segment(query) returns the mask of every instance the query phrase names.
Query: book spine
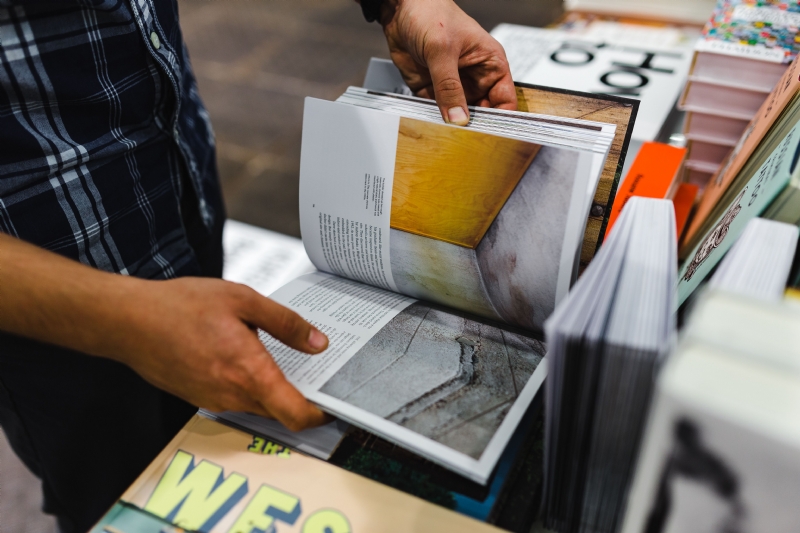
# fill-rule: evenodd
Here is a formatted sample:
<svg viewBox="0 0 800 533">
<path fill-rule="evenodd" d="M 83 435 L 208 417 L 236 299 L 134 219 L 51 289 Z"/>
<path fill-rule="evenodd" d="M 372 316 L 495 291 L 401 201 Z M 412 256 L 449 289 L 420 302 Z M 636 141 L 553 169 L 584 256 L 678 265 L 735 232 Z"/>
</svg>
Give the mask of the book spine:
<svg viewBox="0 0 800 533">
<path fill-rule="evenodd" d="M 785 55 L 783 49 L 769 48 L 762 46 L 730 42 L 713 39 L 701 39 L 696 46 L 697 53 L 712 53 L 774 63 L 784 63 Z"/>
</svg>

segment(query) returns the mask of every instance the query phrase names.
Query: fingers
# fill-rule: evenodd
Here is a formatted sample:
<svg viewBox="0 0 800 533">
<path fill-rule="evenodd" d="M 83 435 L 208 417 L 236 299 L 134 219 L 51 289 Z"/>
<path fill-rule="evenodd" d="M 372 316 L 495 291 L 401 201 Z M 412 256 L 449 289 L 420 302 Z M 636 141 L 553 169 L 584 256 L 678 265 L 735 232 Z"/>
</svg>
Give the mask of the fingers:
<svg viewBox="0 0 800 533">
<path fill-rule="evenodd" d="M 434 96 L 443 118 L 448 123 L 463 126 L 467 125 L 469 121 L 469 112 L 467 106 L 467 101 L 461 81 L 458 67 L 459 53 L 446 45 L 439 45 L 434 48 L 436 52 L 427 61 L 432 83 Z"/>
<path fill-rule="evenodd" d="M 242 318 L 250 324 L 262 329 L 274 337 L 292 348 L 308 353 L 314 354 L 324 351 L 328 346 L 328 340 L 326 336 L 293 311 L 248 289 Z"/>
<path fill-rule="evenodd" d="M 254 393 L 255 398 L 268 413 L 292 431 L 298 431 L 327 423 L 331 418 L 308 401 L 294 386 L 290 384 L 271 357 L 267 354 L 262 371 L 257 374 Z"/>
<path fill-rule="evenodd" d="M 503 53 L 502 59 L 497 62 L 496 70 L 497 80 L 490 88 L 487 95 L 488 105 L 490 107 L 509 110 L 517 110 L 517 96 L 509 66 Z"/>
</svg>

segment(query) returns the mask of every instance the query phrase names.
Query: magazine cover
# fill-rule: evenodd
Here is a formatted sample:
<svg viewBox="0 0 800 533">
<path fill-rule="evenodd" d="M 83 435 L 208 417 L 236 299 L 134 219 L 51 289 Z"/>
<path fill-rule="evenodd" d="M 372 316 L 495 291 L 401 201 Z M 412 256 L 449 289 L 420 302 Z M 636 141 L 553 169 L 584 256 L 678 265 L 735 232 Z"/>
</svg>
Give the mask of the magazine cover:
<svg viewBox="0 0 800 533">
<path fill-rule="evenodd" d="M 196 415 L 129 488 L 93 529 L 92 533 L 137 533 L 195 531 L 206 533 L 246 533 L 261 532 L 284 533 L 348 533 L 354 531 L 485 532 L 500 531 L 495 528 L 315 459 L 291 452 L 285 448 Z"/>
</svg>

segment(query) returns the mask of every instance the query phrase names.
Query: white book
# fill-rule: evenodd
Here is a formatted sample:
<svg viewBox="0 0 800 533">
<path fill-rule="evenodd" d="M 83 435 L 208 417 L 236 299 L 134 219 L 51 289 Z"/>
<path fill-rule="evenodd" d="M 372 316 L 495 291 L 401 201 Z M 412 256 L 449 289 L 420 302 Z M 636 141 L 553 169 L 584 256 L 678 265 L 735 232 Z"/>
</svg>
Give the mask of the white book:
<svg viewBox="0 0 800 533">
<path fill-rule="evenodd" d="M 578 31 L 536 28 L 510 24 L 500 24 L 490 33 L 504 46 L 514 81 L 593 93 L 602 93 L 639 99 L 641 103 L 632 135 L 634 141 L 652 141 L 656 139 L 682 91 L 692 63 L 695 42 L 699 32 L 680 31 L 674 28 L 660 28 L 600 21 Z"/>
<path fill-rule="evenodd" d="M 709 281 L 709 287 L 761 299 L 776 301 L 782 301 L 798 241 L 799 228 L 795 225 L 761 218 L 754 218 L 748 222 L 743 233 L 722 260 Z"/>
<path fill-rule="evenodd" d="M 546 400 L 544 507 L 544 526 L 566 533 L 589 530 L 601 533 L 613 533 L 620 518 L 652 387 L 652 375 L 671 346 L 675 335 L 677 259 L 674 210 L 671 201 L 634 197 L 629 200 L 600 252 L 547 323 L 548 365 Z"/>
</svg>

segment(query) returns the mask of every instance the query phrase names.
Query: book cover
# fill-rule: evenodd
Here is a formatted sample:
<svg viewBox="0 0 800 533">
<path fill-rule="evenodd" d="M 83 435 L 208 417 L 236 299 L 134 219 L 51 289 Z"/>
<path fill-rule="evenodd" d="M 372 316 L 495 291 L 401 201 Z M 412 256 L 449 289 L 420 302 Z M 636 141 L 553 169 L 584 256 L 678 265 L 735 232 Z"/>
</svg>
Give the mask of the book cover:
<svg viewBox="0 0 800 533">
<path fill-rule="evenodd" d="M 687 183 L 680 183 L 673 199 L 673 203 L 675 208 L 676 228 L 676 234 L 679 240 L 684 230 L 699 190 L 698 185 Z"/>
<path fill-rule="evenodd" d="M 653 198 L 670 198 L 675 191 L 678 176 L 687 153 L 687 149 L 654 142 L 643 143 L 618 193 L 614 202 L 606 231 L 607 236 L 628 200 L 634 196 Z"/>
<path fill-rule="evenodd" d="M 796 531 L 800 518 L 797 503 L 800 483 L 800 425 L 796 410 L 800 385 L 796 360 L 797 333 L 800 329 L 800 313 L 784 302 L 764 302 L 711 290 L 695 307 L 679 347 L 659 373 L 657 389 L 637 465 L 636 477 L 628 498 L 625 520 L 618 530 L 622 533 L 664 533 L 693 531 L 790 533 Z"/>
<path fill-rule="evenodd" d="M 293 453 L 283 447 L 196 415 L 125 492 L 119 501 L 93 529 L 91 533 L 136 533 L 185 530 L 206 533 L 251 533 L 255 531 L 318 533 L 348 533 L 352 531 L 426 531 L 481 532 L 500 531 L 495 528 L 313 458 Z"/>
<path fill-rule="evenodd" d="M 788 64 L 794 60 L 800 50 L 800 39 L 797 32 L 800 27 L 800 3 L 796 0 L 784 2 L 767 2 L 759 0 L 718 0 L 716 8 L 703 30 L 703 39 L 697 43 L 697 50 L 701 52 L 709 52 L 771 62 Z"/>
<path fill-rule="evenodd" d="M 500 24 L 490 32 L 505 48 L 514 81 L 539 84 L 591 93 L 608 94 L 640 100 L 640 106 L 631 137 L 637 141 L 652 141 L 656 139 L 682 90 L 691 65 L 695 38 L 699 33 L 693 34 L 686 29 L 665 28 L 598 21 L 576 31 L 536 28 L 510 24 Z"/>
</svg>

